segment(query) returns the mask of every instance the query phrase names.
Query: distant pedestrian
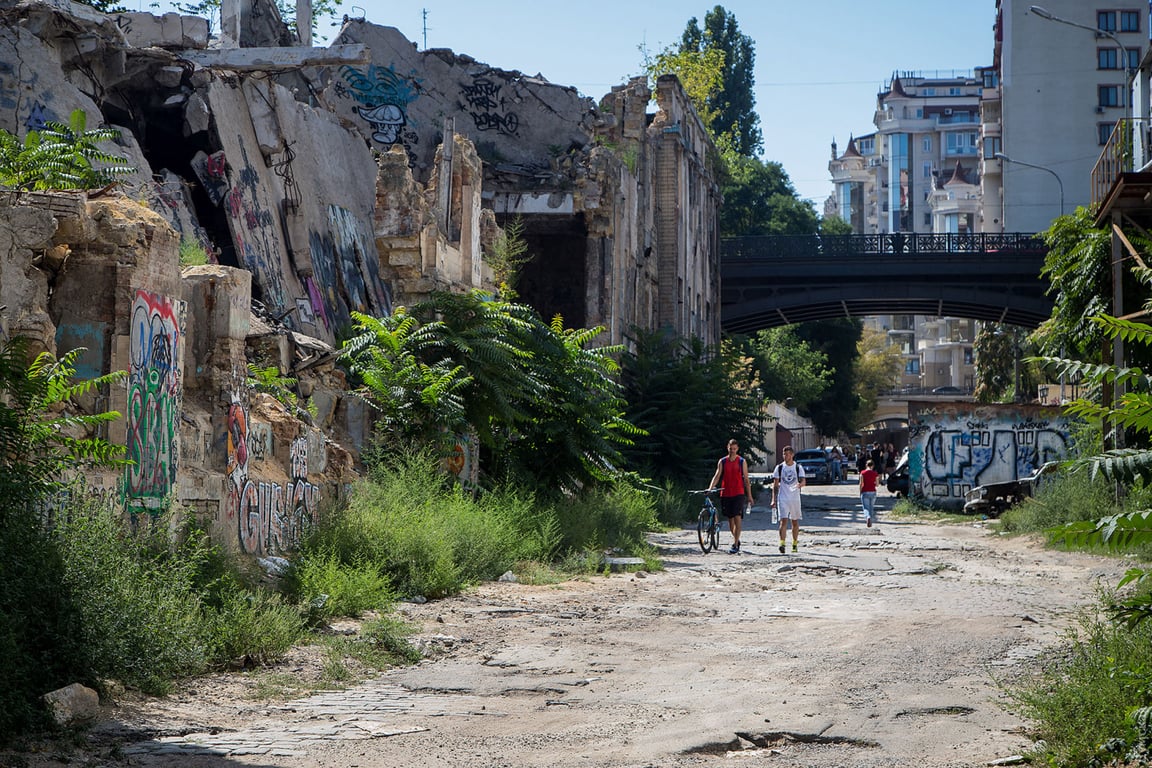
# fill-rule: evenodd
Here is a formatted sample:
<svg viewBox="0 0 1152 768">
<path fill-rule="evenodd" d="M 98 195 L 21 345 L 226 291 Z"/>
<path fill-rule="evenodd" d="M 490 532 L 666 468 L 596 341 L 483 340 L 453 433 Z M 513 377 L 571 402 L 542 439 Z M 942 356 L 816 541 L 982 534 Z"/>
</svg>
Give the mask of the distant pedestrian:
<svg viewBox="0 0 1152 768">
<path fill-rule="evenodd" d="M 739 554 L 743 515 L 751 502 L 752 494 L 749 474 L 746 462 L 739 454 L 739 443 L 735 438 L 728 440 L 727 455 L 718 461 L 716 472 L 709 485 L 710 490 L 720 485 L 721 491 L 721 512 L 726 517 L 733 540 L 729 554 Z"/>
<path fill-rule="evenodd" d="M 886 447 L 885 454 L 885 465 L 883 469 L 885 476 L 889 476 L 894 472 L 897 461 L 896 449 L 893 443 L 889 442 Z"/>
<path fill-rule="evenodd" d="M 861 500 L 861 504 L 866 516 L 866 527 L 872 527 L 875 515 L 875 503 L 877 492 L 877 485 L 878 473 L 875 471 L 873 461 L 869 459 L 860 474 L 859 488 Z"/>
<path fill-rule="evenodd" d="M 783 460 L 775 469 L 773 473 L 772 501 L 771 506 L 776 508 L 779 517 L 780 553 L 785 553 L 787 529 L 791 525 L 793 541 L 792 546 L 793 553 L 798 550 L 799 523 L 802 518 L 801 501 L 801 490 L 806 484 L 804 467 L 794 461 L 794 451 L 789 445 L 782 449 Z"/>
</svg>

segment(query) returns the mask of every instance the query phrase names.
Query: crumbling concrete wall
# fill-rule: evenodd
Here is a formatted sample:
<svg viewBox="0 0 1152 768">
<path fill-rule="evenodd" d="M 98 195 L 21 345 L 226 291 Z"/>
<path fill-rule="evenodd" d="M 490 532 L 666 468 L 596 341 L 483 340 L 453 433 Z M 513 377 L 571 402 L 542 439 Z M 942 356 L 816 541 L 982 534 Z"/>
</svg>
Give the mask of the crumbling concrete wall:
<svg viewBox="0 0 1152 768">
<path fill-rule="evenodd" d="M 255 393 L 248 368 L 251 335 L 250 272 L 216 265 L 189 268 L 182 274 L 178 259 L 178 235 L 157 213 L 121 195 L 89 200 L 81 193 L 24 196 L 17 206 L 0 200 L 0 300 L 5 301 L 5 333 L 31 336 L 36 347 L 62 352 L 85 345 L 77 372 L 86 378 L 120 370 L 128 372 L 125 382 L 86 398 L 79 406 L 89 412 L 117 410 L 123 418 L 109 425 L 105 437 L 126 447 L 131 465 L 123 469 L 85 472 L 85 493 L 123 505 L 129 513 L 146 521 L 174 501 L 194 510 L 222 544 L 231 550 L 258 556 L 288 553 L 324 498 L 337 498 L 355 475 L 353 454 L 271 396 Z M 346 385 L 329 358 L 312 360 L 306 377 L 310 391 L 328 392 L 326 422 L 331 434 L 340 434 L 337 411 Z M 291 334 L 283 334 L 289 358 L 307 357 Z"/>
</svg>

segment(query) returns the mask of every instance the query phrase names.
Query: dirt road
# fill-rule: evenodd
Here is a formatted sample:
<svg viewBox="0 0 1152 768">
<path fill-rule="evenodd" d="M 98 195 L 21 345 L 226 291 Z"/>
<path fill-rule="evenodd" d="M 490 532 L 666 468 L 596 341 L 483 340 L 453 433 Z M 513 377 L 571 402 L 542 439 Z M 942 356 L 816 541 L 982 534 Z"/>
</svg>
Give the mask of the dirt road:
<svg viewBox="0 0 1152 768">
<path fill-rule="evenodd" d="M 357 766 L 361 768 L 535 766 L 574 768 L 758 765 L 850 768 L 980 766 L 1018 754 L 1029 745 L 1020 721 L 1000 706 L 996 679 L 1014 675 L 1045 645 L 1056 641 L 1077 607 L 1092 601 L 1094 582 L 1116 583 L 1124 563 L 1044 550 L 1031 541 L 997 536 L 978 523 L 944 526 L 886 519 L 870 530 L 863 525 L 854 483 L 808 488 L 799 553 L 782 555 L 766 512 L 747 517 L 743 555 L 701 554 L 690 530 L 655 536 L 667 568 L 660 573 L 611 575 L 546 587 L 493 582 L 457 598 L 403 607 L 406 614 L 425 628 L 422 639 L 439 652 L 414 667 L 392 671 L 348 691 L 271 705 L 240 697 L 245 682 L 236 676 L 199 681 L 195 690 L 140 710 L 124 709 L 100 731 L 105 742 L 120 740 L 116 761 L 143 766 Z M 882 511 L 893 501 L 882 493 Z"/>
</svg>

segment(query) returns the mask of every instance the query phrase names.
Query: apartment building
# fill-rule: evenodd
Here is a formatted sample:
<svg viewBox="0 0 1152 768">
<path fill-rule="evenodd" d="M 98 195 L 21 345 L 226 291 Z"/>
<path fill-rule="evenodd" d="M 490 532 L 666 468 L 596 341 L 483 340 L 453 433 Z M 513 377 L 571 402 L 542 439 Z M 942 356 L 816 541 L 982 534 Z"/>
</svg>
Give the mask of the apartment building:
<svg viewBox="0 0 1152 768">
<path fill-rule="evenodd" d="M 1128 85 L 1128 74 L 1137 68 L 1149 42 L 1149 4 L 1141 0 L 1097 1 L 1085 0 L 998 0 L 994 42 L 994 68 L 999 80 L 1000 121 L 999 150 L 1009 160 L 984 159 L 986 173 L 992 163 L 999 164 L 1002 193 L 998 201 L 994 185 L 985 187 L 985 218 L 1000 218 L 1005 232 L 1036 232 L 1047 228 L 1063 207 L 1065 214 L 1091 201 L 1091 170 L 1118 121 L 1131 114 L 1132 94 Z"/>
</svg>

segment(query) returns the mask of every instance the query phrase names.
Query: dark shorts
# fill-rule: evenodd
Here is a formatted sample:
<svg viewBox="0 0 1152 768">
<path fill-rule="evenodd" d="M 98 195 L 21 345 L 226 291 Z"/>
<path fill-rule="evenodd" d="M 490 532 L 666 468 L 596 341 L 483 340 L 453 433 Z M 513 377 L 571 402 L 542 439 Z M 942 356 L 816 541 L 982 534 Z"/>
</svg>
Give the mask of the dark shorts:
<svg viewBox="0 0 1152 768">
<path fill-rule="evenodd" d="M 746 499 L 745 495 L 738 495 L 740 496 L 721 497 L 721 510 L 723 515 L 727 518 L 732 518 L 742 516 L 745 510 L 746 503 Z"/>
</svg>

